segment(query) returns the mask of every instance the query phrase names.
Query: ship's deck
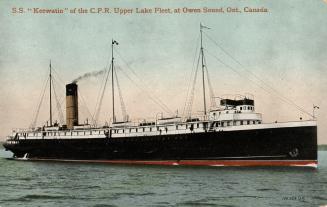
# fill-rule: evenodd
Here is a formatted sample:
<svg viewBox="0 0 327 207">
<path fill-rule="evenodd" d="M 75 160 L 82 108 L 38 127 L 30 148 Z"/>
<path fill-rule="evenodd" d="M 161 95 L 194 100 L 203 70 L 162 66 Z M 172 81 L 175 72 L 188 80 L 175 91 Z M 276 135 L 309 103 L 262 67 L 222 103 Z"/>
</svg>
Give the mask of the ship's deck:
<svg viewBox="0 0 327 207">
<path fill-rule="evenodd" d="M 93 128 L 91 127 L 82 129 L 66 130 L 21 130 L 13 131 L 13 135 L 9 137 L 10 140 L 29 139 L 79 139 L 88 138 L 86 139 L 95 138 L 110 138 L 133 137 L 138 137 L 162 135 L 184 134 L 191 133 L 202 133 L 208 131 L 227 131 L 250 130 L 254 130 L 272 128 L 302 127 L 309 126 L 316 126 L 317 124 L 315 120 L 309 120 L 307 121 L 277 122 L 271 123 L 252 124 L 223 126 L 216 121 L 183 122 L 179 123 L 158 125 L 136 126 L 113 127 L 103 128 Z"/>
</svg>

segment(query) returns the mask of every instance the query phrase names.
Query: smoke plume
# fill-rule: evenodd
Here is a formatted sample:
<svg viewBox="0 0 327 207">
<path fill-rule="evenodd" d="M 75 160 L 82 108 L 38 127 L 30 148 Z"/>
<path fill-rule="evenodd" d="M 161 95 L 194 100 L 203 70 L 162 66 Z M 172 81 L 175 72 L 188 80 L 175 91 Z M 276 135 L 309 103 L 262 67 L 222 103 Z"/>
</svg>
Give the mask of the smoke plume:
<svg viewBox="0 0 327 207">
<path fill-rule="evenodd" d="M 94 77 L 104 74 L 106 71 L 105 67 L 103 70 L 90 72 L 84 74 L 78 77 L 72 81 L 72 83 L 76 83 L 80 81 L 81 80 L 86 79 L 92 77 Z"/>
</svg>

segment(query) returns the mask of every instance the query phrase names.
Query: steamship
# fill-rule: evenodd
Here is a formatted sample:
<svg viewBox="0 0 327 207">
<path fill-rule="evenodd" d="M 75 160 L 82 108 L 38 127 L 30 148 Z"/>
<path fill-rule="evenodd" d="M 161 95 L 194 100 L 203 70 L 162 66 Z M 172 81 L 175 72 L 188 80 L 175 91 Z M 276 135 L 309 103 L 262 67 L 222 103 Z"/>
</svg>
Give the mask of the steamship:
<svg viewBox="0 0 327 207">
<path fill-rule="evenodd" d="M 13 131 L 4 144 L 5 149 L 13 152 L 13 158 L 20 160 L 43 161 L 92 162 L 100 163 L 164 165 L 223 166 L 306 166 L 317 167 L 317 124 L 315 119 L 283 122 L 266 123 L 262 121 L 262 114 L 256 112 L 254 99 L 251 95 L 242 96 L 222 97 L 215 108 L 206 109 L 206 101 L 204 93 L 204 113 L 200 116 L 183 116 L 157 117 L 152 121 L 133 122 L 126 120 L 120 122 L 116 121 L 113 100 L 113 118 L 110 124 L 103 126 L 97 126 L 79 123 L 78 85 L 74 82 L 66 85 L 66 124 L 62 125 L 52 122 L 51 101 L 50 105 L 50 124 L 46 126 Z M 202 41 L 202 31 L 205 27 L 200 25 L 201 43 L 200 53 L 202 65 L 202 75 L 204 75 L 205 65 Z M 113 47 L 117 42 L 112 40 L 112 52 L 111 67 L 112 83 L 114 83 L 114 68 Z M 50 65 L 50 100 L 51 98 L 51 63 Z M 114 100 L 114 84 L 112 84 L 112 94 Z M 205 91 L 204 76 L 203 79 L 203 93 Z"/>
</svg>

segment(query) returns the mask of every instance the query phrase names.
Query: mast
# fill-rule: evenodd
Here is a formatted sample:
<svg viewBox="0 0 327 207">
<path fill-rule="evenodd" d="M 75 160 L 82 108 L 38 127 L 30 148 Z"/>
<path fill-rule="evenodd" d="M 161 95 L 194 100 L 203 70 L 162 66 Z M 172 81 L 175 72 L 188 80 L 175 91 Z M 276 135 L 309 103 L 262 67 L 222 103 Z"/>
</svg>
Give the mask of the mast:
<svg viewBox="0 0 327 207">
<path fill-rule="evenodd" d="M 204 115 L 206 115 L 207 114 L 206 109 L 206 101 L 205 86 L 204 68 L 205 67 L 204 62 L 204 58 L 203 45 L 202 34 L 202 30 L 204 27 L 200 22 L 200 26 L 201 42 L 201 53 L 202 69 L 202 77 L 203 93 L 203 97 L 204 111 Z"/>
<path fill-rule="evenodd" d="M 52 126 L 52 72 L 51 65 L 51 61 L 50 59 L 50 63 L 49 67 L 50 71 L 49 77 L 50 81 L 50 126 Z"/>
<path fill-rule="evenodd" d="M 112 59 L 111 63 L 112 69 L 111 67 L 112 71 L 112 109 L 113 119 L 113 123 L 117 122 L 116 121 L 115 112 L 114 102 L 115 104 L 114 99 L 114 63 L 113 48 L 114 44 L 118 45 L 118 42 L 112 39 Z"/>
</svg>

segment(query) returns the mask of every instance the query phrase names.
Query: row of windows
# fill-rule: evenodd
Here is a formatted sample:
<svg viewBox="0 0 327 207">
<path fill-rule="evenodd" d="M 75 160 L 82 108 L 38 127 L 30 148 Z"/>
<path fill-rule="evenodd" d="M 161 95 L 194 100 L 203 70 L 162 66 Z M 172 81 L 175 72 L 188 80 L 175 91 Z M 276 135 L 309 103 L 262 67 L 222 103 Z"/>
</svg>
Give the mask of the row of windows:
<svg viewBox="0 0 327 207">
<path fill-rule="evenodd" d="M 59 136 L 76 135 L 90 135 L 94 134 L 95 135 L 99 134 L 104 134 L 104 131 L 84 131 L 76 132 L 78 131 L 75 131 L 71 132 L 50 132 L 34 133 L 23 133 L 20 135 L 24 137 L 35 136 L 33 137 L 40 136 Z"/>
<path fill-rule="evenodd" d="M 254 110 L 254 107 L 252 106 L 244 106 L 239 108 L 241 109 L 239 110 Z"/>
<path fill-rule="evenodd" d="M 49 132 L 37 133 L 33 133 L 34 136 L 60 136 L 60 135 L 64 136 L 71 135 L 71 136 L 78 135 L 90 135 L 95 134 L 93 135 L 100 134 L 98 135 L 107 133 L 104 131 L 83 131 L 79 132 L 76 131 L 72 132 Z M 237 125 L 245 125 L 256 124 L 261 124 L 261 122 L 259 121 L 252 121 L 246 120 L 248 121 L 229 121 L 215 122 L 212 126 L 218 127 L 222 126 L 222 127 L 226 126 Z M 162 127 L 156 126 L 158 127 L 153 127 L 133 128 L 127 129 L 126 132 L 132 133 L 133 132 L 151 132 L 156 130 L 157 131 L 168 131 L 168 127 Z M 176 130 L 181 129 L 192 129 L 199 128 L 201 124 L 197 123 L 195 124 L 176 125 Z M 126 129 L 116 129 L 112 130 L 112 133 L 125 133 L 125 130 Z M 33 135 L 28 133 L 24 133 L 20 135 L 26 137 Z"/>
<path fill-rule="evenodd" d="M 75 131 L 71 132 L 52 132 L 32 133 L 24 133 L 20 135 L 26 137 L 31 136 L 35 136 L 33 137 L 40 136 L 66 136 L 87 135 L 91 135 L 104 134 L 107 132 L 103 131 Z M 112 133 L 125 133 L 125 131 L 130 133 L 135 132 L 151 132 L 156 130 L 157 131 L 168 131 L 168 127 L 162 127 L 156 126 L 158 127 L 147 127 L 139 128 L 121 129 L 114 129 L 113 128 Z M 194 128 L 199 128 L 200 126 L 200 124 L 198 123 L 196 124 L 190 124 L 176 125 L 176 130 L 181 129 L 187 129 L 191 127 Z"/>
<path fill-rule="evenodd" d="M 130 133 L 135 132 L 151 132 L 156 130 L 157 131 L 168 131 L 168 127 L 162 127 L 156 126 L 158 127 L 144 127 L 140 129 L 141 128 L 132 128 L 128 129 L 129 134 Z M 198 128 L 200 127 L 200 124 L 198 123 L 196 124 L 192 124 L 178 125 L 174 126 L 176 127 L 176 130 L 181 129 Z M 125 133 L 125 129 L 116 129 L 112 131 L 114 132 L 112 133 Z"/>
<path fill-rule="evenodd" d="M 244 106 L 239 108 L 241 109 L 239 110 L 254 110 L 254 107 L 252 106 Z M 242 113 L 239 111 L 234 111 L 234 113 Z M 227 109 L 225 113 L 228 114 L 229 112 Z M 216 113 L 213 113 L 213 116 L 216 116 Z M 221 115 L 221 112 L 219 112 L 219 115 Z"/>
<path fill-rule="evenodd" d="M 219 127 L 222 126 L 222 127 L 227 126 L 231 126 L 233 124 L 234 126 L 239 125 L 247 125 L 254 124 L 258 123 L 256 124 L 261 124 L 261 121 L 254 121 L 246 120 L 248 121 L 241 120 L 243 121 L 227 121 L 217 122 L 215 123 L 215 127 Z"/>
</svg>

